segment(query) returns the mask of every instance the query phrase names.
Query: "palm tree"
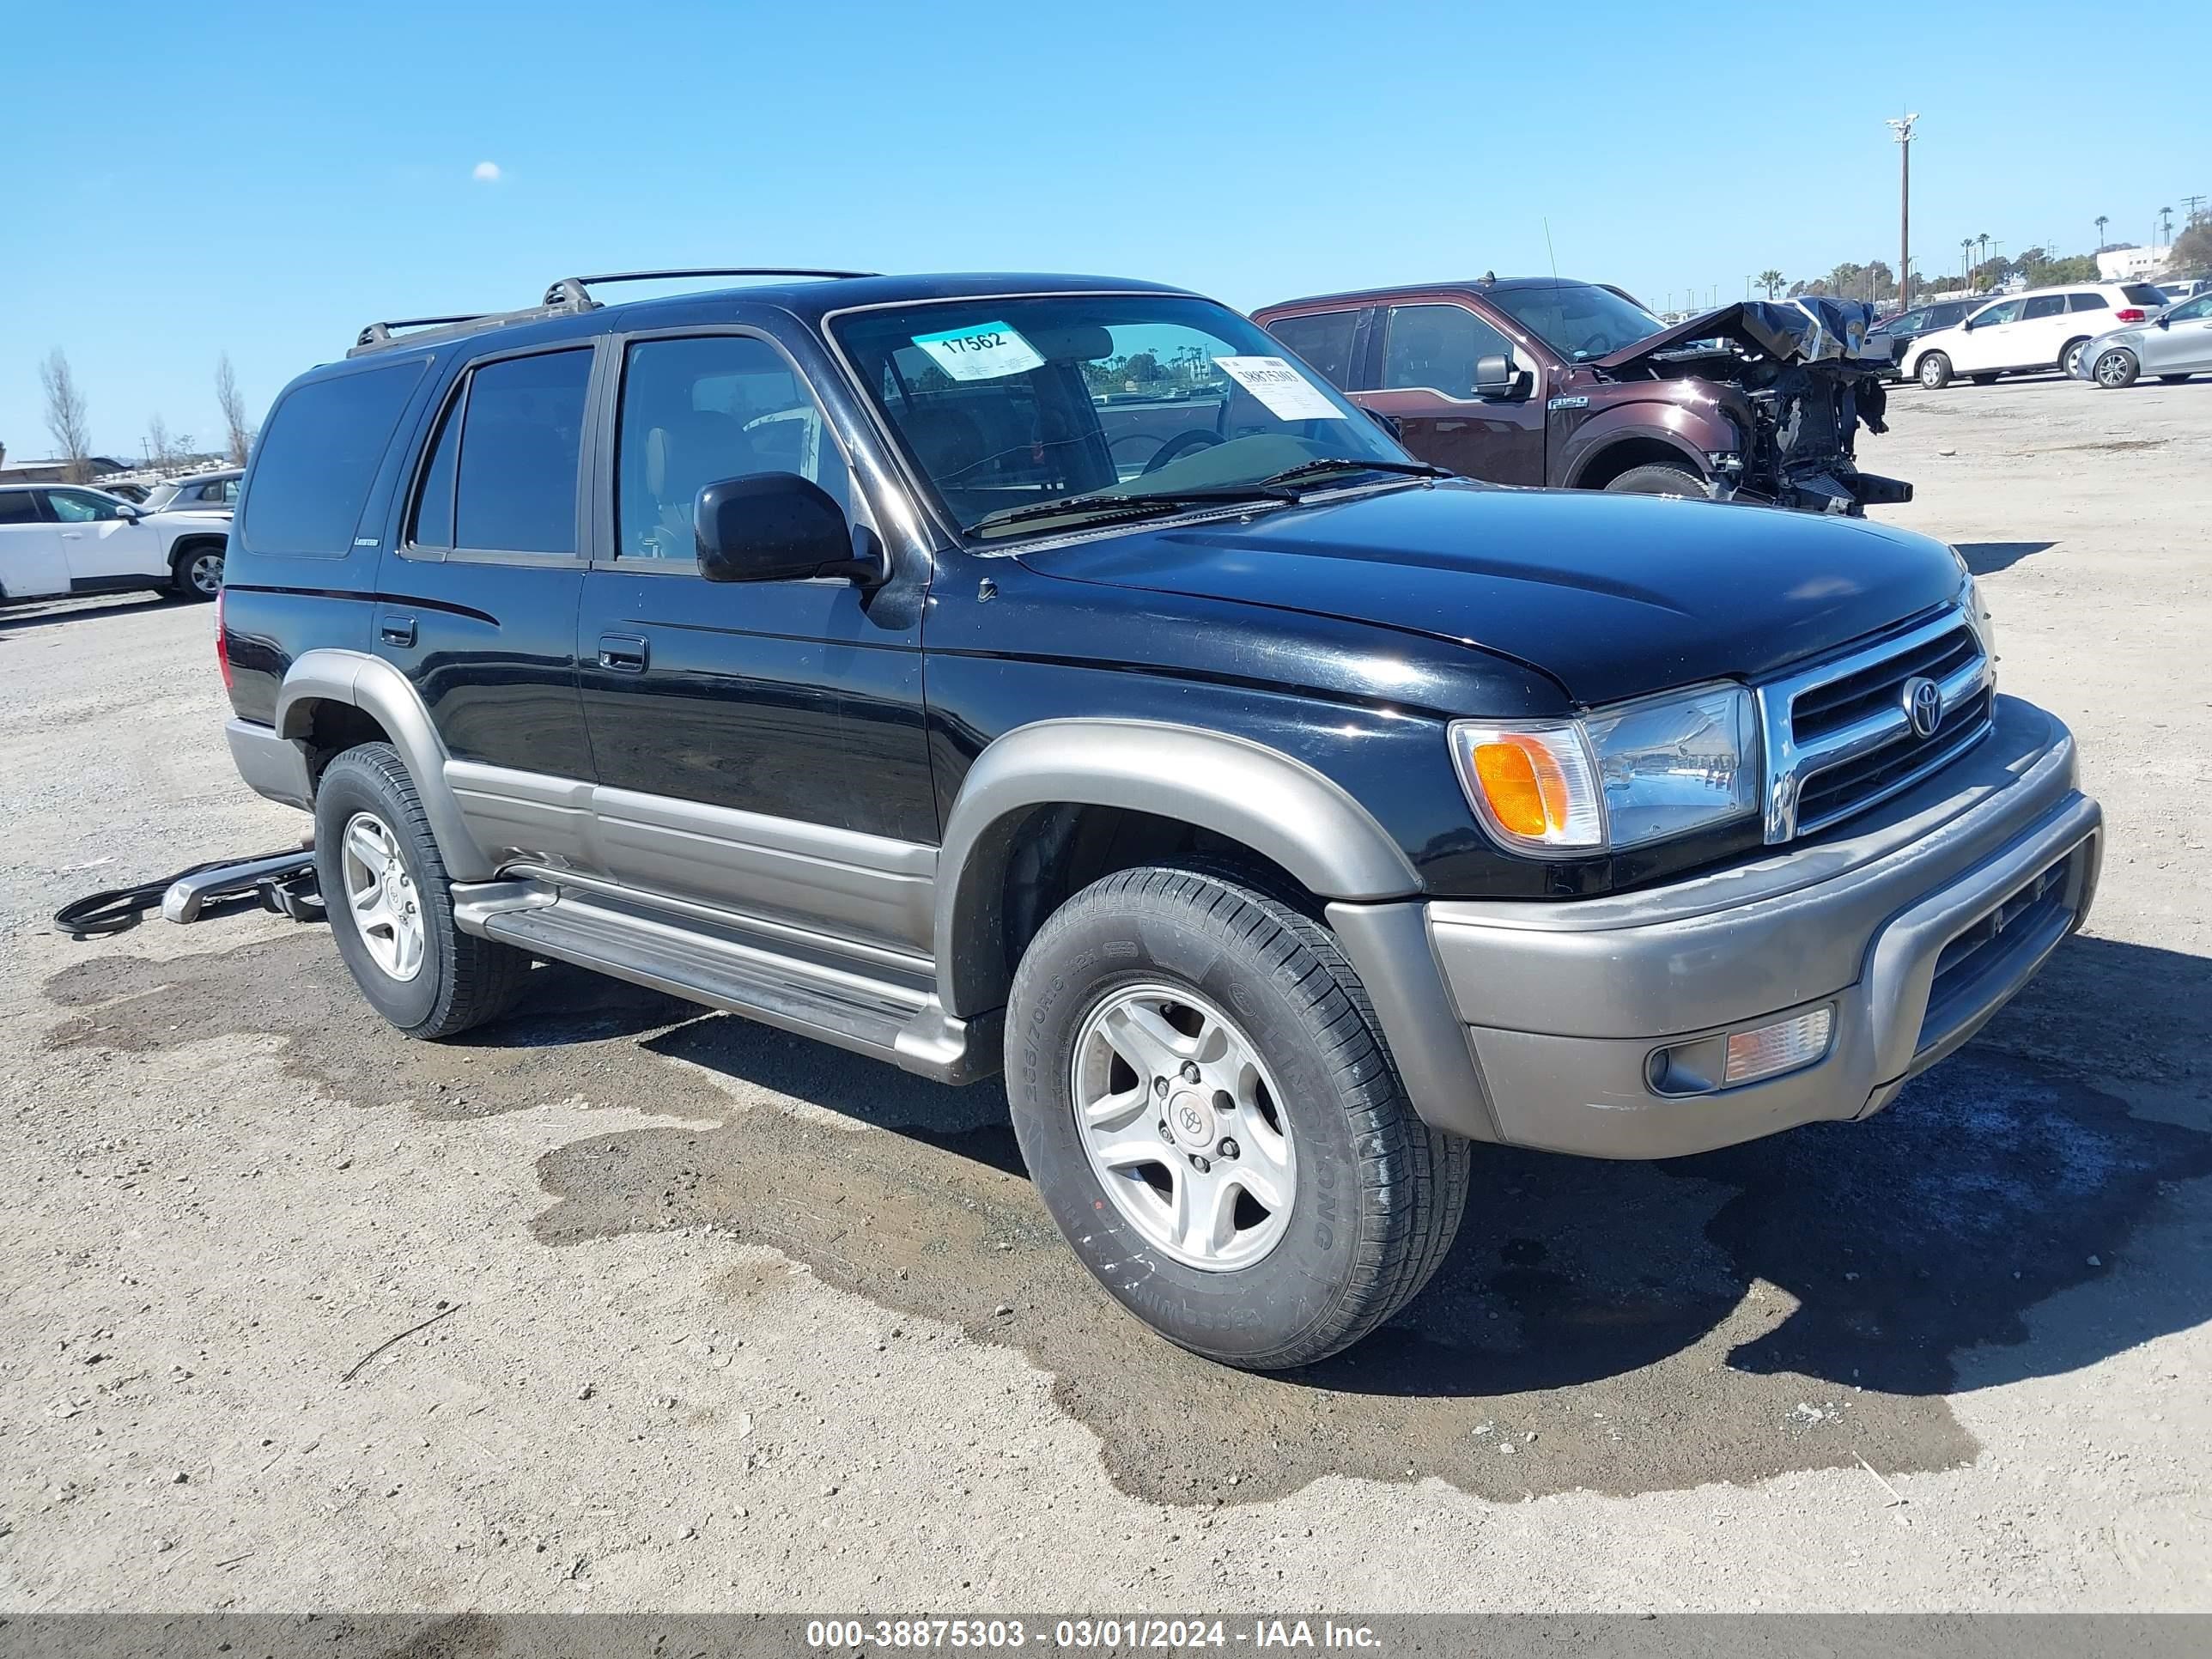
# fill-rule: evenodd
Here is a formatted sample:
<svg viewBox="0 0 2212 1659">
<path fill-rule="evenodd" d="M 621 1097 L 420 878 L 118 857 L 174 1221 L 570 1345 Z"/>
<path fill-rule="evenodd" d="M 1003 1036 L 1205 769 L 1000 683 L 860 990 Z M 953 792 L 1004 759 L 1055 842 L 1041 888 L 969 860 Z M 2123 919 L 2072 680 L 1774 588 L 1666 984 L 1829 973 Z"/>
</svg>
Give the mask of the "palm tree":
<svg viewBox="0 0 2212 1659">
<path fill-rule="evenodd" d="M 1988 258 L 1988 248 L 1991 239 L 1987 233 L 1978 234 L 1975 240 L 1978 243 L 1982 263 L 1986 264 Z"/>
<path fill-rule="evenodd" d="M 1759 285 L 1765 289 L 1767 299 L 1771 301 L 1776 299 L 1785 281 L 1784 275 L 1780 270 L 1771 268 L 1761 272 L 1756 280 Z"/>
<path fill-rule="evenodd" d="M 1971 284 L 1972 276 L 1971 266 L 1974 241 L 1972 235 L 1962 239 L 1962 281 Z"/>
<path fill-rule="evenodd" d="M 2166 244 L 2170 246 L 2172 240 L 2172 225 L 2173 210 L 2169 206 L 2158 210 L 2161 223 L 2163 238 Z"/>
<path fill-rule="evenodd" d="M 2098 251 L 2102 251 L 2105 245 L 2105 234 L 2109 220 L 2108 216 L 2099 215 L 2094 221 L 2098 233 Z"/>
</svg>

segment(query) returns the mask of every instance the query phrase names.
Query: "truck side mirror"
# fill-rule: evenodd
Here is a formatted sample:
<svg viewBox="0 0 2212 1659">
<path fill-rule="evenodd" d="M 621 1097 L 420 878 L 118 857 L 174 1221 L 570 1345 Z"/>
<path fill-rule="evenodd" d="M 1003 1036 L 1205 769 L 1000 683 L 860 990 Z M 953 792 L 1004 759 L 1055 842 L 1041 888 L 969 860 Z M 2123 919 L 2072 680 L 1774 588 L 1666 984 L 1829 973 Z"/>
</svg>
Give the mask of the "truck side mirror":
<svg viewBox="0 0 2212 1659">
<path fill-rule="evenodd" d="M 1473 389 L 1478 397 L 1505 398 L 1517 395 L 1521 379 L 1514 369 L 1510 358 L 1501 354 L 1488 354 L 1478 357 Z"/>
<path fill-rule="evenodd" d="M 839 575 L 868 586 L 887 579 L 881 558 L 856 556 L 853 530 L 838 502 L 819 485 L 793 472 L 766 472 L 720 481 L 702 488 L 695 502 L 695 538 L 702 576 L 714 582 L 780 581 Z"/>
<path fill-rule="evenodd" d="M 1402 441 L 1403 433 L 1401 422 L 1392 416 L 1372 408 L 1363 406 L 1364 410 L 1374 422 L 1382 429 L 1395 441 Z"/>
</svg>

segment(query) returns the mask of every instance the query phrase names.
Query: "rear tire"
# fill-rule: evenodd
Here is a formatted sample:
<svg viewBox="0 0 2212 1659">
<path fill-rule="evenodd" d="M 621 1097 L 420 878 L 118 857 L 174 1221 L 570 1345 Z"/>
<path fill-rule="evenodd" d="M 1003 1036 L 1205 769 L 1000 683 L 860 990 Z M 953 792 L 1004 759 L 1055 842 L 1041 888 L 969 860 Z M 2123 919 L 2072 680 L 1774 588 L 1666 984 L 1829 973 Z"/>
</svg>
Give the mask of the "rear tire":
<svg viewBox="0 0 2212 1659">
<path fill-rule="evenodd" d="M 1405 1096 L 1360 982 L 1324 927 L 1279 899 L 1221 874 L 1146 866 L 1110 875 L 1078 893 L 1048 919 L 1022 958 L 1007 1006 L 1006 1074 L 1015 1130 L 1037 1192 L 1076 1255 L 1129 1311 L 1167 1339 L 1217 1362 L 1261 1370 L 1309 1365 L 1347 1348 L 1412 1300 L 1448 1251 L 1465 1208 L 1471 1164 L 1470 1144 L 1424 1125 Z"/>
<path fill-rule="evenodd" d="M 1711 499 L 1704 477 L 1687 466 L 1668 463 L 1643 465 L 1628 470 L 1602 486 L 1607 493 L 1627 493 L 1698 500 Z"/>
<path fill-rule="evenodd" d="M 211 601 L 221 592 L 227 547 L 222 543 L 200 543 L 179 550 L 172 559 L 170 591 L 180 599 L 198 602 Z"/>
<path fill-rule="evenodd" d="M 1953 367 L 1947 355 L 1940 351 L 1930 351 L 1922 356 L 1916 368 L 1916 377 L 1922 386 L 1929 390 L 1939 390 L 1949 386 L 1953 378 Z"/>
<path fill-rule="evenodd" d="M 316 868 L 331 926 L 342 958 L 366 999 L 391 1024 L 410 1036 L 433 1040 L 455 1035 L 505 1013 L 519 998 L 532 963 L 526 952 L 459 932 L 453 923 L 450 881 L 411 779 L 396 749 L 376 742 L 349 750 L 329 764 L 315 792 Z"/>
<path fill-rule="evenodd" d="M 2097 384 L 2108 389 L 2123 389 L 2133 385 L 2140 374 L 2140 363 L 2135 354 L 2124 348 L 2113 348 L 2102 354 L 2094 366 L 2093 373 Z"/>
</svg>

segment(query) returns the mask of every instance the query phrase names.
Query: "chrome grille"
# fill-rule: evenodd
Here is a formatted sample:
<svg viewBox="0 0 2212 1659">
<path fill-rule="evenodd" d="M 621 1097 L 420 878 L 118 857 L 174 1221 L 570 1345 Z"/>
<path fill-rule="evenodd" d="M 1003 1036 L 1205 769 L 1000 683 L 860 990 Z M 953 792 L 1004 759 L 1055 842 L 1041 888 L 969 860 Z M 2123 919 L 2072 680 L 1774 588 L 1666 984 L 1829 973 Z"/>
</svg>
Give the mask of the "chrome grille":
<svg viewBox="0 0 2212 1659">
<path fill-rule="evenodd" d="M 1773 844 L 1832 825 L 1909 787 L 1971 748 L 1990 729 L 1994 691 L 1988 659 L 1977 634 L 1960 611 L 1948 608 L 1941 615 L 1815 667 L 1757 689 L 1767 764 L 1765 840 Z M 1923 738 L 1914 732 L 1905 702 L 1905 686 L 1921 677 L 1934 680 L 1941 690 L 1942 718 L 1934 734 Z"/>
</svg>

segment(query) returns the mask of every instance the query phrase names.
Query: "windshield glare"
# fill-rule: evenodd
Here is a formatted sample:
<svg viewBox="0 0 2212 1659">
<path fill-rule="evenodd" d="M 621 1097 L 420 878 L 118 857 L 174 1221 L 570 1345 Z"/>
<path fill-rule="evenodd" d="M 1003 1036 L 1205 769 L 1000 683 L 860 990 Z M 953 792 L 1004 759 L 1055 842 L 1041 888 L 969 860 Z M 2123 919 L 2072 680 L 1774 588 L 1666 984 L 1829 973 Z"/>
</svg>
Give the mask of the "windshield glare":
<svg viewBox="0 0 2212 1659">
<path fill-rule="evenodd" d="M 1607 289 L 1583 283 L 1565 283 L 1556 286 L 1490 290 L 1484 296 L 1568 360 L 1579 362 L 1603 356 L 1662 331 L 1662 320 L 1638 305 Z"/>
<path fill-rule="evenodd" d="M 1109 497 L 1101 511 L 1151 498 L 1257 490 L 1263 479 L 1321 459 L 1404 464 L 1409 459 L 1378 425 L 1249 320 L 1211 301 L 1170 295 L 1136 294 L 966 300 L 854 313 L 832 324 L 836 337 L 912 461 L 964 533 L 986 537 L 1060 530 L 1091 507 L 1072 507 L 1067 519 L 1027 514 L 1017 527 L 996 521 L 1017 511 L 1078 497 Z"/>
</svg>

